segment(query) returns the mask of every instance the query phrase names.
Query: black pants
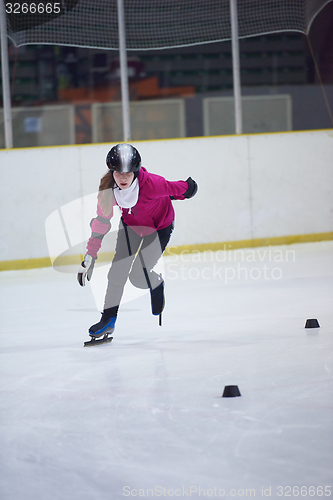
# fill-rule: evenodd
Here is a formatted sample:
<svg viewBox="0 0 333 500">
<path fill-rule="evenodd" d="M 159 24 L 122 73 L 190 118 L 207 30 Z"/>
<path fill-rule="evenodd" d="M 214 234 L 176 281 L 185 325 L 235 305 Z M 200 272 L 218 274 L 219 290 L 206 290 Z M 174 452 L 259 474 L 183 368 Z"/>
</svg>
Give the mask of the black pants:
<svg viewBox="0 0 333 500">
<path fill-rule="evenodd" d="M 104 310 L 112 308 L 112 314 L 114 317 L 117 313 L 127 279 L 129 278 L 134 287 L 153 290 L 161 283 L 161 279 L 158 274 L 152 270 L 163 253 L 170 239 L 174 227 L 174 223 L 164 229 L 159 230 L 147 236 L 140 236 L 132 229 L 121 220 L 118 232 L 115 253 L 110 270 L 108 274 L 108 284 L 105 299 Z"/>
</svg>

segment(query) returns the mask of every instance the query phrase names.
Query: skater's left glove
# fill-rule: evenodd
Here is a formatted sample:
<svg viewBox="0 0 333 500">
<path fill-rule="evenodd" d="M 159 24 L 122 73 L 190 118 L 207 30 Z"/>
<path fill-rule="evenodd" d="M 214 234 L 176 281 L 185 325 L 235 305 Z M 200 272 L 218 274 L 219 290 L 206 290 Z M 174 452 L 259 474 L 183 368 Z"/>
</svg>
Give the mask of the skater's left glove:
<svg viewBox="0 0 333 500">
<path fill-rule="evenodd" d="M 185 181 L 188 183 L 188 188 L 186 192 L 185 192 L 183 196 L 186 198 L 191 198 L 197 193 L 198 187 L 197 183 L 190 177 Z"/>
<path fill-rule="evenodd" d="M 85 282 L 86 278 L 89 282 L 90 281 L 93 271 L 95 262 L 95 258 L 87 254 L 86 254 L 84 258 L 84 260 L 81 264 L 77 277 L 78 282 L 81 286 L 85 286 Z"/>
</svg>

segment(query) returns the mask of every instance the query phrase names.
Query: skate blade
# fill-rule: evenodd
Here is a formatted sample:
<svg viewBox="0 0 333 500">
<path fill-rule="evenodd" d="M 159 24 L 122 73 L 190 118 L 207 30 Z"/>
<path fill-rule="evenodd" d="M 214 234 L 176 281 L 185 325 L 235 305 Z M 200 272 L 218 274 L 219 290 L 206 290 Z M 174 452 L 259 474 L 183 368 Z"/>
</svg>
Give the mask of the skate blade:
<svg viewBox="0 0 333 500">
<path fill-rule="evenodd" d="M 84 342 L 84 346 L 93 346 L 97 345 L 111 342 L 113 339 L 113 337 L 111 336 L 114 330 L 114 328 L 109 328 L 104 332 L 103 337 L 95 338 L 97 337 L 91 337 L 91 340 L 89 341 Z"/>
<path fill-rule="evenodd" d="M 84 347 L 93 346 L 110 343 L 113 339 L 113 337 L 105 336 L 107 337 L 104 337 L 99 339 L 95 339 L 93 338 L 89 341 L 84 342 Z"/>
</svg>

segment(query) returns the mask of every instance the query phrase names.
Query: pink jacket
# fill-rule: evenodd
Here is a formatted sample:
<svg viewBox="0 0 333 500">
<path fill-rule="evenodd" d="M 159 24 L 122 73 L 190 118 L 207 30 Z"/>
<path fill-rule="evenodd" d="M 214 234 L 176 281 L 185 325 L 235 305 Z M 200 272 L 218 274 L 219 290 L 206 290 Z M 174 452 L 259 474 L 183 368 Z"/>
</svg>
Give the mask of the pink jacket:
<svg viewBox="0 0 333 500">
<path fill-rule="evenodd" d="M 140 236 L 144 236 L 152 233 L 157 230 L 166 228 L 173 222 L 175 215 L 170 196 L 182 200 L 186 199 L 183 195 L 189 187 L 187 181 L 168 181 L 161 176 L 150 173 L 142 166 L 138 174 L 139 191 L 139 196 L 136 205 L 130 209 L 122 208 L 122 220 L 129 226 Z M 110 230 L 110 220 L 113 216 L 113 212 L 107 217 L 105 217 L 101 208 L 98 203 L 97 208 L 97 213 L 98 217 L 93 220 L 91 224 L 92 234 L 88 241 L 87 248 L 87 253 L 97 259 L 97 253 L 101 246 L 103 236 Z M 117 205 L 115 199 L 113 206 Z"/>
</svg>

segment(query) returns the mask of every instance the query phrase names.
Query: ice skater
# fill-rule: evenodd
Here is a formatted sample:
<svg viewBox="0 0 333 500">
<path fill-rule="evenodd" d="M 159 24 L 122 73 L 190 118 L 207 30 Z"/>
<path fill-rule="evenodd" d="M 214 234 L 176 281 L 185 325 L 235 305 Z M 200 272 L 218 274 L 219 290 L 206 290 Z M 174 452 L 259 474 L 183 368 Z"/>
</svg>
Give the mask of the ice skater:
<svg viewBox="0 0 333 500">
<path fill-rule="evenodd" d="M 171 199 L 182 200 L 195 196 L 198 188 L 196 182 L 190 177 L 185 181 L 168 181 L 164 177 L 150 173 L 141 165 L 141 158 L 137 149 L 131 145 L 123 143 L 113 147 L 107 154 L 106 163 L 109 170 L 101 179 L 98 196 L 97 215 L 90 223 L 92 232 L 87 244 L 87 251 L 78 273 L 78 281 L 81 286 L 85 286 L 85 281 L 91 279 L 95 262 L 104 236 L 110 231 L 114 205 L 120 206 L 121 218 L 118 230 L 115 253 L 108 275 L 108 282 L 101 320 L 89 328 L 89 334 L 93 343 L 102 336 L 106 341 L 114 329 L 122 296 L 127 279 L 136 287 L 150 290 L 152 315 L 161 316 L 165 304 L 164 293 L 164 280 L 153 269 L 163 253 L 170 239 L 174 226 L 175 214 Z"/>
</svg>

